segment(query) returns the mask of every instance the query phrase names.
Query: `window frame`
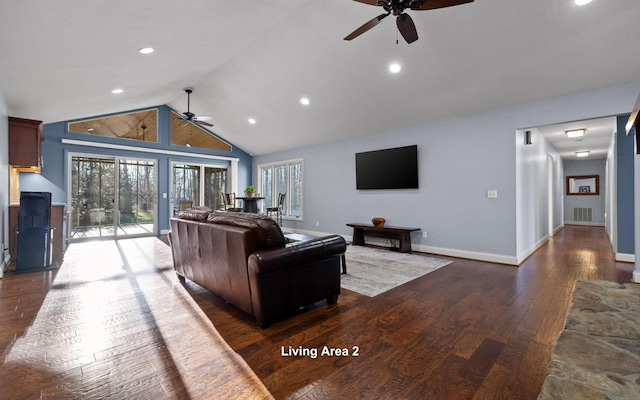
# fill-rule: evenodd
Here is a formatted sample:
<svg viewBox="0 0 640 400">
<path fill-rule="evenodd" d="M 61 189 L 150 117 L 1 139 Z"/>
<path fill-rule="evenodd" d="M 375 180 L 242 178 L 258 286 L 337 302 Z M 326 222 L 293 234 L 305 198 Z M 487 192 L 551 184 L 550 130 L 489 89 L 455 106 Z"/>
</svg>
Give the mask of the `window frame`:
<svg viewBox="0 0 640 400">
<path fill-rule="evenodd" d="M 265 208 L 272 205 L 276 207 L 278 194 L 277 185 L 277 178 L 276 169 L 280 167 L 286 167 L 286 191 L 285 204 L 283 207 L 282 219 L 289 220 L 302 221 L 304 216 L 304 159 L 293 159 L 289 160 L 277 161 L 257 165 L 257 177 L 258 193 L 266 194 L 266 192 L 263 187 L 263 170 L 271 170 L 271 195 L 268 203 L 265 198 Z M 293 186 L 291 170 L 292 166 L 298 165 L 302 168 L 302 181 L 295 183 L 301 186 L 300 191 L 302 198 L 300 210 L 300 214 L 292 214 L 292 193 Z"/>
</svg>

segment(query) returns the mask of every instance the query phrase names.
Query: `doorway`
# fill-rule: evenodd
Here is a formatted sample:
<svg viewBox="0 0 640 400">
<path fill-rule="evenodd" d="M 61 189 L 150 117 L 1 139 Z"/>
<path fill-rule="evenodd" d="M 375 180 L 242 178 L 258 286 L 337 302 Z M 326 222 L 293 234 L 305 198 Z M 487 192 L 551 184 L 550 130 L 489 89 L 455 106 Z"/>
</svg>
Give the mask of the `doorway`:
<svg viewBox="0 0 640 400">
<path fill-rule="evenodd" d="M 74 241 L 85 239 L 117 238 L 155 235 L 157 230 L 157 161 L 133 158 L 70 154 L 70 187 L 68 204 L 70 205 L 69 240 Z"/>
</svg>

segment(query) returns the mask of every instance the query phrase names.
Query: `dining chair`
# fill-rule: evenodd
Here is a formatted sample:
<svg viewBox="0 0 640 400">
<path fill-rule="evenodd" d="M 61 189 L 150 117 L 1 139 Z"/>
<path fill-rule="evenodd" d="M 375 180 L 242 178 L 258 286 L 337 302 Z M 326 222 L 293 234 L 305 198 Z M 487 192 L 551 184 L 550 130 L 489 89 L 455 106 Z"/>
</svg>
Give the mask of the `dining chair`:
<svg viewBox="0 0 640 400">
<path fill-rule="evenodd" d="M 239 212 L 243 211 L 243 209 L 238 207 L 236 207 L 236 197 L 235 192 L 231 192 L 233 193 L 225 193 L 224 196 L 225 209 L 226 211 L 235 212 Z"/>
<path fill-rule="evenodd" d="M 276 213 L 276 219 L 280 226 L 282 226 L 282 208 L 285 200 L 286 194 L 287 193 L 279 193 L 278 196 L 277 202 L 277 206 L 271 207 L 267 207 L 266 212 L 267 216 L 271 216 L 271 213 Z"/>
</svg>

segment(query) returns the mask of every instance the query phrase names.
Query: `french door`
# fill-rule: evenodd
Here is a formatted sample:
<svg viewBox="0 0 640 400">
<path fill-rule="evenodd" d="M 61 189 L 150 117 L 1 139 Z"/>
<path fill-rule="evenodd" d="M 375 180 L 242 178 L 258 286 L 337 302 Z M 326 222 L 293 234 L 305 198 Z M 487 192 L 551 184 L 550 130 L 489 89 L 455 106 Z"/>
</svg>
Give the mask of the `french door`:
<svg viewBox="0 0 640 400">
<path fill-rule="evenodd" d="M 215 210 L 219 210 L 224 209 L 224 203 L 223 196 L 227 189 L 228 166 L 214 166 L 173 162 L 172 167 L 172 213 L 174 217 L 178 212 L 194 206 L 205 206 Z"/>
<path fill-rule="evenodd" d="M 70 205 L 69 240 L 97 238 L 114 238 L 155 235 L 157 231 L 157 164 L 156 160 L 105 156 L 70 155 L 70 198 L 68 204 Z"/>
</svg>

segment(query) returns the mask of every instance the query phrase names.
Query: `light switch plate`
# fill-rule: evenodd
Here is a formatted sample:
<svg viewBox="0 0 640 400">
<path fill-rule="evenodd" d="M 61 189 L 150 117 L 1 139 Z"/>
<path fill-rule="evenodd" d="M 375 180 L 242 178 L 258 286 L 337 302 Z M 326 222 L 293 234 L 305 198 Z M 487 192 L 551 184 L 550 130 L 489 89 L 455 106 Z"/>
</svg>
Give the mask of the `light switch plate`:
<svg viewBox="0 0 640 400">
<path fill-rule="evenodd" d="M 497 190 L 487 190 L 487 198 L 492 199 L 496 199 L 498 198 L 498 194 Z"/>
</svg>

